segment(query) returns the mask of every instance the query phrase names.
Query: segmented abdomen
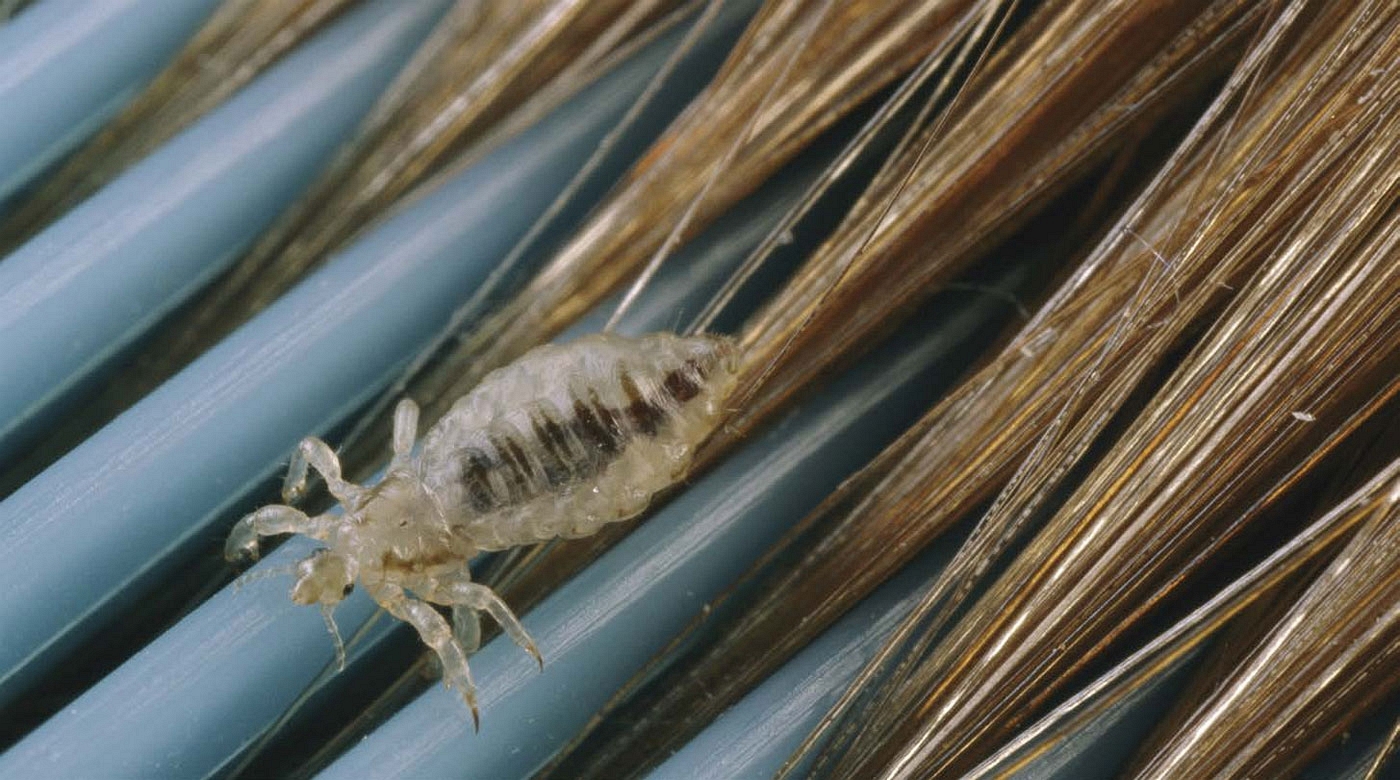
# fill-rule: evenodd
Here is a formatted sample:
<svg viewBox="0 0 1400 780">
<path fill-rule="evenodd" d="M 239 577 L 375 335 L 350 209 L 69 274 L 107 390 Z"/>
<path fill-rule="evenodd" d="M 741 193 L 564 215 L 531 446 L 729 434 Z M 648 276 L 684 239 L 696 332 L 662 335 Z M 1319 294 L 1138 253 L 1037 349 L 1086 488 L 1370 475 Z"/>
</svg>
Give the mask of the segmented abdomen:
<svg viewBox="0 0 1400 780">
<path fill-rule="evenodd" d="M 673 483 L 688 467 L 695 449 L 716 425 L 735 378 L 735 349 L 731 340 L 716 336 L 681 337 L 666 333 L 634 338 L 605 334 L 582 338 L 568 345 L 539 347 L 509 366 L 491 373 L 426 435 L 419 467 L 423 480 L 442 502 L 454 531 L 470 538 L 478 549 L 500 549 L 547 539 L 591 535 L 603 524 L 630 518 L 644 509 L 652 495 Z"/>
</svg>

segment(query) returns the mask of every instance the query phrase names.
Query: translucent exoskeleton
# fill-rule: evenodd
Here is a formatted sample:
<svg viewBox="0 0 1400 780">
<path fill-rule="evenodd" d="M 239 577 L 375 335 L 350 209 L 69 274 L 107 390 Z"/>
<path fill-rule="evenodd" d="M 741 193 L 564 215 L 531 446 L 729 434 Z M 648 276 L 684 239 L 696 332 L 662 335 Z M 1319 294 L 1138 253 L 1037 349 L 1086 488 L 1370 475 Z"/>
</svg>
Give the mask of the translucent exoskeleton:
<svg viewBox="0 0 1400 780">
<path fill-rule="evenodd" d="M 319 438 L 304 438 L 292 457 L 283 490 L 284 501 L 294 504 L 306 490 L 308 467 L 319 472 L 344 511 L 311 517 L 289 505 L 268 505 L 238 521 L 224 550 L 230 561 L 257 557 L 259 536 L 292 533 L 313 537 L 327 545 L 298 563 L 291 597 L 297 604 L 320 605 L 343 666 L 344 653 L 330 613 L 357 582 L 391 615 L 412 625 L 442 661 L 445 683 L 458 690 L 477 719 L 475 691 L 466 660 L 479 638 L 477 612 L 487 611 L 513 640 L 543 664 L 540 653 L 511 610 L 490 588 L 471 581 L 468 563 L 478 552 L 500 550 L 554 538 L 583 536 L 642 512 L 654 495 L 684 475 L 697 448 L 721 419 L 722 406 L 734 386 L 737 360 L 735 343 L 723 336 L 656 334 L 635 338 L 600 333 L 563 346 L 542 346 L 488 375 L 425 434 L 420 451 L 413 455 L 419 409 L 411 400 L 401 400 L 394 414 L 393 457 L 381 481 L 363 487 L 343 480 L 337 454 Z M 429 603 L 452 607 L 452 627 Z"/>
</svg>

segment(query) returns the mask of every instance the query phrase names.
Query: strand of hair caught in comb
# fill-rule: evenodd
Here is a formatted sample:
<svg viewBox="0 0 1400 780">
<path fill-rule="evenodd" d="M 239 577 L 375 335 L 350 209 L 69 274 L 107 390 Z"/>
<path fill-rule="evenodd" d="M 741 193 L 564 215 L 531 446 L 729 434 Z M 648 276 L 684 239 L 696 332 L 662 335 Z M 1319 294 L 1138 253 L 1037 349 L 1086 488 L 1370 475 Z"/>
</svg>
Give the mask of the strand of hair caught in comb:
<svg viewBox="0 0 1400 780">
<path fill-rule="evenodd" d="M 970 17 L 960 17 L 953 33 L 928 54 L 842 149 L 837 156 L 805 191 L 799 200 L 774 226 L 737 269 L 725 282 L 685 330 L 686 335 L 705 332 L 744 286 L 786 239 L 799 221 L 804 218 L 833 185 L 841 180 L 873 143 L 879 134 L 945 64 L 945 60 L 955 43 L 963 37 L 963 27 L 971 24 Z M 946 77 L 927 101 L 897 145 L 896 150 L 907 145 L 952 82 Z M 956 70 L 960 64 L 954 63 L 950 70 Z"/>
<path fill-rule="evenodd" d="M 815 318 L 816 313 L 842 284 L 882 227 L 892 210 L 894 204 L 907 187 L 919 165 L 962 98 L 965 91 L 960 87 L 945 110 L 941 112 L 934 126 L 928 133 L 897 188 L 890 197 L 869 231 L 833 281 L 810 307 L 801 322 L 786 338 L 781 348 L 755 381 L 749 383 L 742 397 L 735 402 L 735 406 L 742 407 L 764 384 L 777 368 L 778 363 L 789 351 L 799 335 L 805 332 Z M 985 63 L 986 57 L 1003 31 L 1016 5 L 1016 0 L 1004 3 L 999 0 L 989 0 L 984 14 L 973 31 L 964 41 L 956 62 L 965 62 L 967 57 L 982 42 L 981 50 L 967 78 L 971 78 Z M 916 123 L 904 140 L 911 141 L 916 137 Z M 927 104 L 933 107 L 937 92 Z M 983 43 L 989 27 L 993 30 Z M 898 150 L 891 159 L 897 159 Z M 953 78 L 950 72 L 945 78 Z"/>
<path fill-rule="evenodd" d="M 959 582 L 941 575 L 939 580 L 869 661 L 791 759 L 785 769 L 786 777 L 800 764 L 799 758 L 817 747 L 855 705 L 861 691 L 886 670 L 896 654 L 911 658 L 919 656 L 921 646 L 909 647 L 916 628 L 929 636 L 948 619 L 954 603 L 947 601 L 948 591 Z M 1281 42 L 1274 26 L 1265 25 L 1264 30 L 1275 30 L 1261 40 L 1258 33 L 1236 75 L 1182 144 L 1174 159 L 1185 159 L 1192 151 L 1211 142 L 1207 129 L 1219 125 L 1227 135 L 1236 123 L 1237 114 L 1226 112 L 1236 96 L 1243 102 L 1252 94 L 1264 61 L 1271 50 Z M 1140 217 L 1141 207 L 1136 207 L 1119 220 L 1119 225 L 1130 226 Z M 1217 137 L 1214 145 L 1207 153 L 1212 162 L 1218 157 L 1223 141 Z M 1120 240 L 1132 240 L 1131 230 L 1119 229 Z M 1026 458 L 1028 463 L 1040 456 L 1035 451 Z M 1036 449 L 1042 451 L 1046 440 L 1042 437 Z M 1220 208 L 1218 199 L 1212 207 L 1212 213 Z M 1020 475 L 1020 470 L 1006 490 L 1009 490 Z M 1191 201 L 1199 197 L 1201 190 L 1199 186 Z M 1149 194 L 1143 193 L 1138 202 L 1144 202 Z M 1150 193 L 1160 183 L 1148 187 Z M 956 557 L 951 567 L 959 564 Z M 903 674 L 897 669 L 890 674 Z M 825 749 L 830 754 L 832 745 Z M 1174 232 L 1180 228 L 1179 220 Z M 1149 245 L 1148 251 L 1155 252 Z"/>
<path fill-rule="evenodd" d="M 642 291 L 649 283 L 664 261 L 676 248 L 711 188 L 722 174 L 730 165 L 756 125 L 760 112 L 756 110 L 748 119 L 721 159 L 713 165 L 705 182 L 636 280 L 632 284 L 603 328 L 603 332 L 611 332 Z M 808 45 L 820 23 L 833 5 L 833 0 L 825 0 L 820 9 L 806 23 L 791 55 L 770 85 L 759 105 L 764 105 L 786 81 L 798 57 Z M 741 67 L 748 67 L 755 55 L 757 48 L 749 50 Z"/>
</svg>

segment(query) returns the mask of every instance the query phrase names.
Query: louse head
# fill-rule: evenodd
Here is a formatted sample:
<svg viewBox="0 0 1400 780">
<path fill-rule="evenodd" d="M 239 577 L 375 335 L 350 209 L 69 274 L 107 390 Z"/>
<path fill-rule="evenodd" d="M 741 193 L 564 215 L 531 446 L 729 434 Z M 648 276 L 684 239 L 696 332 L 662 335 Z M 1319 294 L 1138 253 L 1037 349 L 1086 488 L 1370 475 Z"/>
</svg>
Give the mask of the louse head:
<svg viewBox="0 0 1400 780">
<path fill-rule="evenodd" d="M 296 579 L 291 591 L 291 601 L 300 605 L 312 605 L 335 606 L 353 590 L 353 575 L 351 567 L 345 557 L 329 549 L 318 549 L 296 564 L 295 573 Z"/>
</svg>

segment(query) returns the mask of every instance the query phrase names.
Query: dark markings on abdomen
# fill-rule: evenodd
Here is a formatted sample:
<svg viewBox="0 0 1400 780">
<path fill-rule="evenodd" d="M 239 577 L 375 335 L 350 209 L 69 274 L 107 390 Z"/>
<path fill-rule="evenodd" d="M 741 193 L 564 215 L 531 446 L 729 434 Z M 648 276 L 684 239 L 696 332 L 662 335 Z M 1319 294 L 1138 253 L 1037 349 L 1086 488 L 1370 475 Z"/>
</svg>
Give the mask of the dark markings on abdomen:
<svg viewBox="0 0 1400 780">
<path fill-rule="evenodd" d="M 575 479 L 577 469 L 586 462 L 586 454 L 574 446 L 576 441 L 553 416 L 541 408 L 531 415 L 532 432 L 540 446 L 536 452 L 546 482 L 553 489 L 569 483 Z"/>
<path fill-rule="evenodd" d="M 692 360 L 686 367 L 667 374 L 663 381 L 663 386 L 669 397 L 679 403 L 684 403 L 696 397 L 700 391 L 700 382 L 704 379 L 697 364 Z"/>
<path fill-rule="evenodd" d="M 665 420 L 665 411 L 641 392 L 631 375 L 623 371 L 619 379 L 622 388 L 628 399 L 628 404 L 625 410 L 627 418 L 636 432 L 647 437 L 655 437 Z"/>
<path fill-rule="evenodd" d="M 573 402 L 573 416 L 569 424 L 570 429 L 589 452 L 590 459 L 609 459 L 622 451 L 627 436 L 618 423 L 615 413 L 603 406 L 594 392 L 588 402 L 575 398 Z"/>
<path fill-rule="evenodd" d="M 656 437 L 682 405 L 699 396 L 704 374 L 693 361 L 665 375 L 660 384 L 666 399 L 659 401 L 646 397 L 629 374 L 624 373 L 618 378 L 628 402 L 622 410 L 606 407 L 593 391 L 587 399 L 574 397 L 566 416 L 547 405 L 540 405 L 530 414 L 530 429 L 517 434 L 500 432 L 490 437 L 490 448 L 466 447 L 457 456 L 467 501 L 479 513 L 523 503 L 545 494 L 598 477 L 618 456 L 633 436 Z"/>
<path fill-rule="evenodd" d="M 483 512 L 499 507 L 500 503 L 489 477 L 492 470 L 499 466 L 484 450 L 474 447 L 461 450 L 456 454 L 461 474 L 461 481 L 465 488 L 467 501 L 476 511 Z"/>
<path fill-rule="evenodd" d="M 529 499 L 535 491 L 533 487 L 535 481 L 533 471 L 524 448 L 515 436 L 507 434 L 503 436 L 491 436 L 490 440 L 497 454 L 496 461 L 502 465 L 496 472 L 501 476 L 506 487 L 508 502 L 518 503 Z"/>
</svg>

